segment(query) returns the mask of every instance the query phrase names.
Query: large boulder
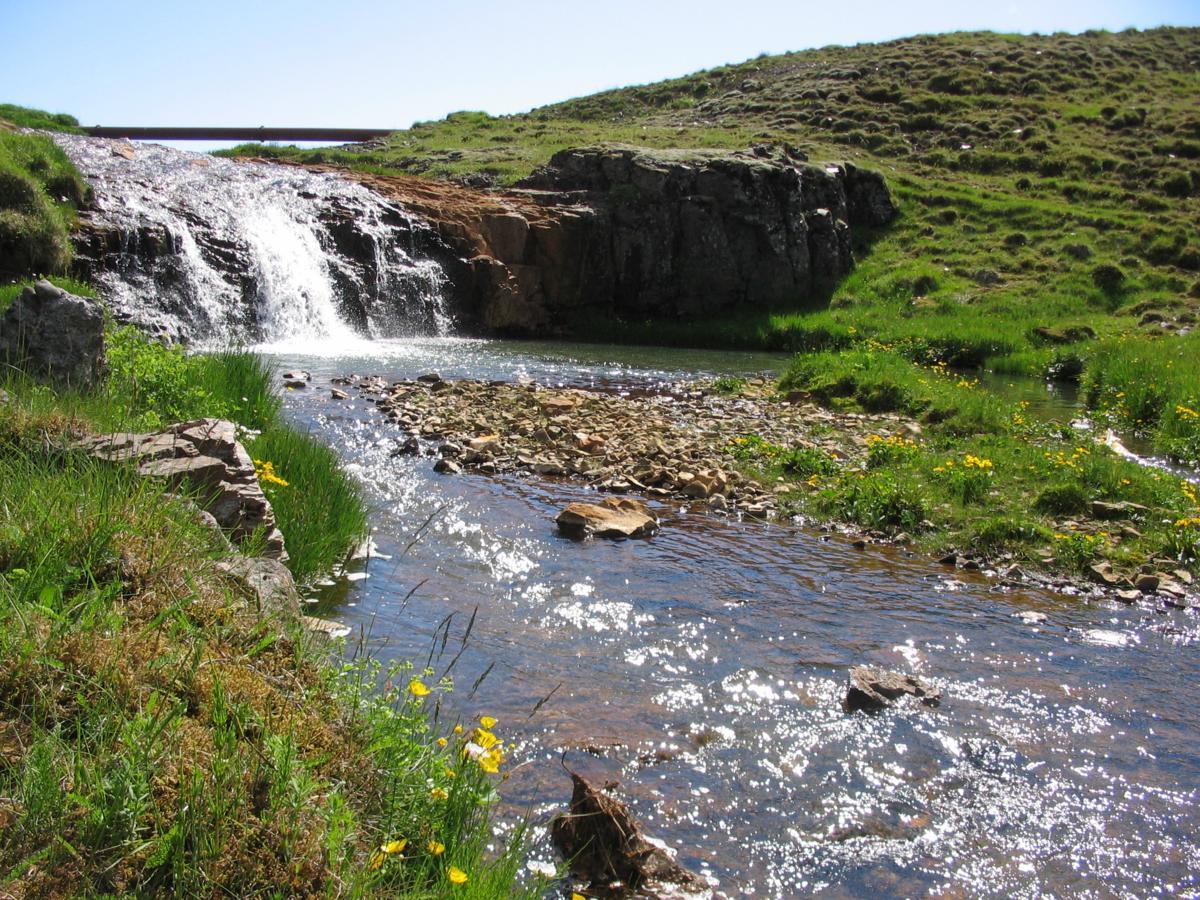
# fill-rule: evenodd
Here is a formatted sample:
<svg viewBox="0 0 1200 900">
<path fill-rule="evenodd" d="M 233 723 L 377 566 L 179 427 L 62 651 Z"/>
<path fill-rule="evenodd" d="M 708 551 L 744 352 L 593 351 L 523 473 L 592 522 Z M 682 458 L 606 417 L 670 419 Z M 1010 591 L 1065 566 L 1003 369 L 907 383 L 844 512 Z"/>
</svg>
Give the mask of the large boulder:
<svg viewBox="0 0 1200 900">
<path fill-rule="evenodd" d="M 106 370 L 103 311 L 95 301 L 71 294 L 43 279 L 20 293 L 0 321 L 0 362 L 21 369 L 36 378 L 49 380 L 57 386 L 88 390 L 102 381 Z"/>
<path fill-rule="evenodd" d="M 80 442 L 80 448 L 99 458 L 114 461 L 134 461 L 141 475 L 164 479 L 173 487 L 192 495 L 200 506 L 238 543 L 258 534 L 262 541 L 260 556 L 281 561 L 287 559 L 283 536 L 277 525 L 272 508 L 260 485 L 253 461 L 236 436 L 236 426 L 230 421 L 208 418 L 173 425 L 161 431 L 146 434 L 116 433 L 91 437 Z"/>
</svg>

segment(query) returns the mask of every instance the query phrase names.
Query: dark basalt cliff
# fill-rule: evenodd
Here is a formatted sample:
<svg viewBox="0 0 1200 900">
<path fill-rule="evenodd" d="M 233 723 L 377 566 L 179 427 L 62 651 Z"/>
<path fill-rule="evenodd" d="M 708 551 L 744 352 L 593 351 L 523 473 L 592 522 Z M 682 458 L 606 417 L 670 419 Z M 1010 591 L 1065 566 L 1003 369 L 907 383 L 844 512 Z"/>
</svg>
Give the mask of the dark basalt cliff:
<svg viewBox="0 0 1200 900">
<path fill-rule="evenodd" d="M 425 217 L 463 257 L 465 265 L 448 268 L 463 318 L 483 332 L 537 336 L 562 333 L 570 322 L 586 317 L 675 318 L 800 304 L 819 295 L 852 268 L 851 229 L 886 225 L 896 211 L 882 176 L 847 165 L 815 167 L 763 148 L 749 152 L 649 151 L 618 147 L 563 150 L 516 189 L 486 191 L 422 179 L 347 173 Z"/>
<path fill-rule="evenodd" d="M 591 312 L 643 318 L 679 318 L 737 309 L 794 306 L 834 283 L 851 269 L 851 228 L 886 224 L 896 213 L 881 177 L 846 166 L 822 168 L 800 164 L 765 151 L 735 155 L 606 148 L 566 150 L 557 154 L 522 186 L 554 192 L 586 210 L 564 220 L 557 235 L 533 228 L 524 246 L 501 246 L 501 250 L 519 250 L 517 258 L 498 255 L 501 262 L 518 266 L 518 279 L 532 275 L 535 280 L 524 292 L 529 307 L 516 321 L 503 321 L 485 296 L 484 309 L 493 327 L 527 327 L 552 323 L 561 311 L 582 307 Z M 526 276 L 520 266 L 536 270 Z"/>
</svg>

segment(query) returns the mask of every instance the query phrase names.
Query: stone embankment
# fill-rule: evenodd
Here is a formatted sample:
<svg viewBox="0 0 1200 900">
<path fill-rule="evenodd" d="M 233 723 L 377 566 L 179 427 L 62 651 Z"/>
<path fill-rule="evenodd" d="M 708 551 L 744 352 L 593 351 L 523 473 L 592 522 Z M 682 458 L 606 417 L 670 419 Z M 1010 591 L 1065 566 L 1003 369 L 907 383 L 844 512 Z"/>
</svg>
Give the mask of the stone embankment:
<svg viewBox="0 0 1200 900">
<path fill-rule="evenodd" d="M 737 439 L 752 434 L 781 446 L 817 448 L 841 459 L 865 456 L 867 434 L 901 432 L 908 423 L 896 416 L 834 413 L 807 402 L 788 402 L 765 384 L 733 398 L 688 383 L 648 396 L 627 396 L 591 390 L 547 388 L 534 383 L 500 383 L 471 380 L 447 381 L 432 373 L 390 384 L 379 378 L 341 378 L 375 401 L 380 412 L 410 435 L 397 446 L 396 454 L 436 453 L 436 469 L 449 474 L 469 470 L 491 475 L 521 472 L 580 480 L 602 491 L 675 499 L 700 504 L 715 511 L 770 518 L 778 512 L 777 495 L 796 488 L 762 483 L 738 472 L 734 452 Z"/>
<path fill-rule="evenodd" d="M 418 178 L 340 171 L 426 218 L 463 260 L 446 268 L 457 295 L 459 311 L 485 331 L 536 336 L 558 333 L 566 322 L 583 317 L 674 318 L 794 305 L 818 296 L 851 269 L 854 229 L 885 225 L 897 214 L 882 176 L 847 165 L 816 167 L 767 147 L 739 153 L 599 147 L 564 150 L 515 190 L 484 190 Z"/>
</svg>

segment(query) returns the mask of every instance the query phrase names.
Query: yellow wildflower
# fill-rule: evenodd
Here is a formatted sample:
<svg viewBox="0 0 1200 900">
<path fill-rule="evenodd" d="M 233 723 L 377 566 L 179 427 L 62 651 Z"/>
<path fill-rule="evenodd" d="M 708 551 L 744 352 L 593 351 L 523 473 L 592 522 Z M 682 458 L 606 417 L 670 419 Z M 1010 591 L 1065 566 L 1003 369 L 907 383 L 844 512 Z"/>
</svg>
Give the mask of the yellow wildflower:
<svg viewBox="0 0 1200 900">
<path fill-rule="evenodd" d="M 276 473 L 273 462 L 255 460 L 253 461 L 257 477 L 258 477 L 260 482 L 274 484 L 282 487 L 286 487 L 290 484 Z"/>
<path fill-rule="evenodd" d="M 434 787 L 430 792 L 433 799 L 441 801 L 448 799 L 449 795 L 447 791 L 439 787 Z"/>
<path fill-rule="evenodd" d="M 472 740 L 486 751 L 499 743 L 499 739 L 491 732 L 478 727 L 474 732 Z"/>
<path fill-rule="evenodd" d="M 407 839 L 401 839 L 397 840 L 393 840 L 381 845 L 380 850 L 383 854 L 391 855 L 401 853 L 406 847 L 408 843 Z"/>
<path fill-rule="evenodd" d="M 443 854 L 445 850 L 445 845 L 442 843 L 435 840 L 430 840 L 427 845 L 427 849 L 430 854 L 434 856 L 439 856 Z"/>
<path fill-rule="evenodd" d="M 447 876 L 450 882 L 457 885 L 465 884 L 468 880 L 468 876 L 466 872 L 454 866 L 450 866 L 447 870 Z"/>
<path fill-rule="evenodd" d="M 421 698 L 430 694 L 430 689 L 418 678 L 413 677 L 408 686 L 408 691 L 413 697 Z"/>
<path fill-rule="evenodd" d="M 481 726 L 485 729 L 490 729 L 494 728 L 498 720 L 491 716 L 485 716 L 480 717 L 479 721 Z"/>
<path fill-rule="evenodd" d="M 439 737 L 437 740 L 437 745 L 443 748 L 447 746 L 448 742 L 447 738 L 443 737 Z"/>
</svg>

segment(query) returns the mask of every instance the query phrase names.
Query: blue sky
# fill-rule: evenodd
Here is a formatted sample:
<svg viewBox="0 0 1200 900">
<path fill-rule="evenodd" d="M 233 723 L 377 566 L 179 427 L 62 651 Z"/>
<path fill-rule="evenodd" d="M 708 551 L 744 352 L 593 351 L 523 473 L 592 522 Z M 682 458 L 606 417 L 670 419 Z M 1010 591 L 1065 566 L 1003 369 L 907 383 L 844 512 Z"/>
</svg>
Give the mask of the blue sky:
<svg viewBox="0 0 1200 900">
<path fill-rule="evenodd" d="M 770 52 L 882 40 L 919 33 L 973 29 L 1031 32 L 1200 24 L 1200 2 L 1004 1 L 992 2 L 780 2 L 609 0 L 605 2 L 422 0 L 418 2 L 211 0 L 204 2 L 105 0 L 0 0 L 0 32 L 6 36 L 0 100 L 75 114 L 85 124 L 234 125 L 402 127 L 464 108 L 509 113 L 610 87 L 652 81 Z"/>
</svg>

